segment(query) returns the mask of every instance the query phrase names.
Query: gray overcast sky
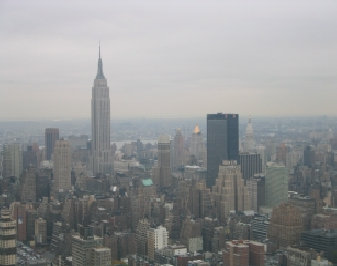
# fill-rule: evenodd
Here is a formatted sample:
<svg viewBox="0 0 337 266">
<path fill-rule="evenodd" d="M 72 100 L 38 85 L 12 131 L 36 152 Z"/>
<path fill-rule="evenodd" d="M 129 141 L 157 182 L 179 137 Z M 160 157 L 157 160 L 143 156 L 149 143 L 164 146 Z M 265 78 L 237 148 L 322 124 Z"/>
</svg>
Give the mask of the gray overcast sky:
<svg viewBox="0 0 337 266">
<path fill-rule="evenodd" d="M 97 67 L 98 40 L 101 44 L 104 72 L 110 88 L 111 118 L 163 116 L 200 116 L 218 111 L 238 113 L 244 115 L 337 115 L 337 0 L 301 0 L 271 0 L 255 1 L 231 0 L 162 0 L 148 1 L 144 0 L 78 1 L 25 1 L 1 0 L 0 5 L 0 119 L 81 118 L 90 117 L 91 90 Z"/>
</svg>

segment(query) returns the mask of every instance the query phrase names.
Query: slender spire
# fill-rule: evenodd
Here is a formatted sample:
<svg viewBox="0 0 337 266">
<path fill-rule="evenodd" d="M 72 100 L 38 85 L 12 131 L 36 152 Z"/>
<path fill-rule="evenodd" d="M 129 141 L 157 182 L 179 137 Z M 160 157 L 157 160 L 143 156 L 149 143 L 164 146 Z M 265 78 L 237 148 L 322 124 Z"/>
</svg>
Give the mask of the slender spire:
<svg viewBox="0 0 337 266">
<path fill-rule="evenodd" d="M 99 44 L 99 51 L 98 66 L 97 74 L 96 79 L 105 79 L 103 71 L 103 66 L 102 59 L 100 53 L 100 41 Z"/>
<path fill-rule="evenodd" d="M 100 40 L 99 43 L 99 60 L 101 58 L 100 53 Z"/>
</svg>

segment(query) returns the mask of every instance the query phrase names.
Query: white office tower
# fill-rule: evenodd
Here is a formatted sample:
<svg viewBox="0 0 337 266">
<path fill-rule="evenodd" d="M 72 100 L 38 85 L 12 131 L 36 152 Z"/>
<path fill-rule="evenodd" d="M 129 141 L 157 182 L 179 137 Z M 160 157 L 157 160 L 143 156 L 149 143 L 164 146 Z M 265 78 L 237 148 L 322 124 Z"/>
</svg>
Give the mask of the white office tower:
<svg viewBox="0 0 337 266">
<path fill-rule="evenodd" d="M 161 249 L 167 247 L 168 237 L 168 233 L 165 227 L 161 226 L 160 226 L 156 228 L 150 228 L 148 231 L 148 257 L 153 260 L 154 258 L 155 250 Z"/>
<path fill-rule="evenodd" d="M 91 103 L 92 119 L 92 143 L 91 147 L 92 155 L 92 170 L 94 175 L 101 174 L 109 174 L 113 172 L 113 156 L 110 144 L 110 107 L 109 88 L 107 85 L 107 81 L 103 73 L 103 66 L 99 50 L 98 68 L 97 75 L 94 81 L 94 85 L 92 89 L 92 99 Z"/>
</svg>

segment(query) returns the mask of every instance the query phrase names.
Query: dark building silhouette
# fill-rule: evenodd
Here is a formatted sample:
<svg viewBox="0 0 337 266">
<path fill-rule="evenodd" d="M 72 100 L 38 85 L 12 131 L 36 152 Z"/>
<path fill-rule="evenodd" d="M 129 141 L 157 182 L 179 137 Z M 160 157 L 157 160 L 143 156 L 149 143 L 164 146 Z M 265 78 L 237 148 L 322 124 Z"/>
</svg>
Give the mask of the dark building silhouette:
<svg viewBox="0 0 337 266">
<path fill-rule="evenodd" d="M 38 155 L 39 149 L 38 144 L 35 143 L 35 144 L 27 146 L 27 150 L 23 152 L 23 168 L 24 170 L 30 167 L 34 167 L 37 168 L 38 166 Z"/>
<path fill-rule="evenodd" d="M 46 158 L 47 160 L 51 160 L 51 157 L 54 150 L 54 147 L 55 141 L 59 139 L 59 129 L 57 128 L 46 128 L 45 133 L 45 138 L 46 154 Z"/>
<path fill-rule="evenodd" d="M 240 153 L 239 158 L 239 163 L 241 167 L 242 177 L 246 180 L 252 177 L 256 174 L 258 174 L 262 172 L 262 161 L 259 153 L 251 153 L 245 152 L 247 153 Z"/>
<path fill-rule="evenodd" d="M 315 161 L 315 152 L 312 148 L 312 147 L 308 145 L 308 146 L 305 147 L 304 154 L 304 165 L 310 167 L 312 167 L 314 165 Z"/>
<path fill-rule="evenodd" d="M 155 182 L 161 189 L 170 187 L 172 182 L 171 171 L 170 164 L 171 166 L 170 158 L 171 160 L 171 142 L 169 137 L 164 135 L 159 137 L 158 144 L 158 166 L 154 169 L 156 178 Z"/>
<path fill-rule="evenodd" d="M 173 141 L 173 163 L 172 161 L 173 167 L 173 171 L 177 171 L 178 169 L 183 167 L 184 163 L 184 138 L 182 134 L 181 129 L 177 129 L 176 132 L 176 134 Z"/>
<path fill-rule="evenodd" d="M 239 114 L 225 114 L 219 113 L 217 114 L 208 114 L 207 117 L 207 169 L 208 173 L 207 180 L 207 186 L 209 187 L 213 186 L 218 175 L 219 166 L 223 160 L 234 160 L 238 161 L 239 157 Z"/>
<path fill-rule="evenodd" d="M 42 200 L 43 197 L 45 197 L 49 198 L 50 194 L 50 186 L 52 171 L 51 169 L 40 169 L 37 175 L 36 180 L 36 196 L 37 200 Z"/>
<path fill-rule="evenodd" d="M 29 168 L 25 170 L 21 178 L 21 201 L 24 202 L 36 202 L 36 188 L 37 182 L 36 184 L 37 178 L 37 172 L 36 168 L 32 167 L 29 167 Z"/>
</svg>

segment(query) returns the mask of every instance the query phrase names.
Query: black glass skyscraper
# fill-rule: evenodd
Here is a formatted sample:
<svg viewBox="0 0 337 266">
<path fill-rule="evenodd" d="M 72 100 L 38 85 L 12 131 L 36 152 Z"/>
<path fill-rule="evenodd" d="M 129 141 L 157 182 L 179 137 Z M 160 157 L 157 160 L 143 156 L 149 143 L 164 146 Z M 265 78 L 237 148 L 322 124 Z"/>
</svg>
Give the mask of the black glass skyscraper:
<svg viewBox="0 0 337 266">
<path fill-rule="evenodd" d="M 219 113 L 217 114 L 208 114 L 207 117 L 207 186 L 209 187 L 213 186 L 218 175 L 219 166 L 223 160 L 239 160 L 239 114 L 225 114 Z"/>
</svg>

